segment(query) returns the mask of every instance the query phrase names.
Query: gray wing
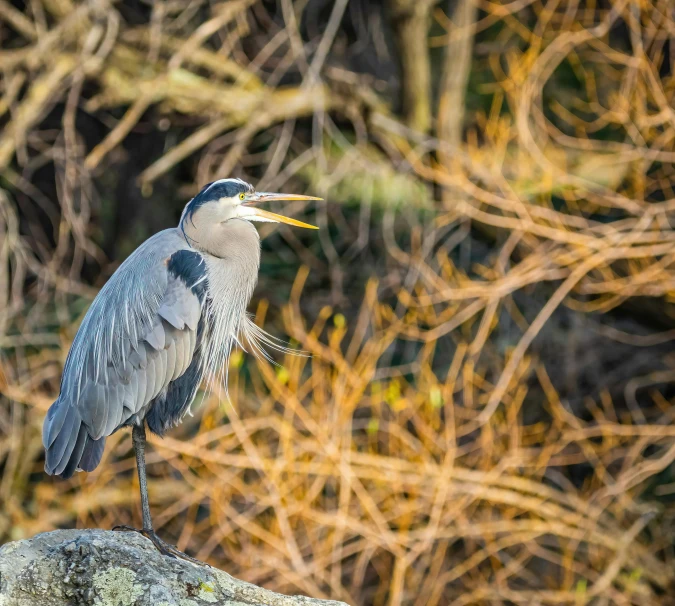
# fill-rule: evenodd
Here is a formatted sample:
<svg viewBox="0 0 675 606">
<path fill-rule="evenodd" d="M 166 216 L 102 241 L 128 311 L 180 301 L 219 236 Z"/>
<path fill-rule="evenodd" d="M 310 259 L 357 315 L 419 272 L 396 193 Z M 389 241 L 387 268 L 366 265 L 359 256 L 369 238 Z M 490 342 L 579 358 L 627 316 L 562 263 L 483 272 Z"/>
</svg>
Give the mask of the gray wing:
<svg viewBox="0 0 675 606">
<path fill-rule="evenodd" d="M 59 397 L 49 410 L 43 428 L 43 441 L 46 451 L 46 473 L 69 477 L 77 469 L 91 470 L 100 463 L 105 438 L 120 427 L 143 418 L 154 399 L 166 393 L 167 386 L 186 372 L 193 359 L 197 342 L 197 332 L 202 310 L 199 286 L 201 255 L 191 250 L 175 228 L 158 233 L 144 243 L 119 267 L 94 300 L 79 329 L 66 361 Z M 171 261 L 190 256 L 189 271 Z"/>
</svg>

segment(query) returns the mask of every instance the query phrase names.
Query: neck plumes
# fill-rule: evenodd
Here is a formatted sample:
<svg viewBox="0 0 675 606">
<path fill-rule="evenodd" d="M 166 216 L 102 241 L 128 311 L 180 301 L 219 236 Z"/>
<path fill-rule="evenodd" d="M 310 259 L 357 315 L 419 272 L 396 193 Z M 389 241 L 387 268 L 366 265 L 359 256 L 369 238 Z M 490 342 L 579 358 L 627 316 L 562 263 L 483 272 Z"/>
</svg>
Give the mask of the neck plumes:
<svg viewBox="0 0 675 606">
<path fill-rule="evenodd" d="M 208 287 L 204 310 L 204 333 L 202 358 L 205 371 L 213 378 L 220 376 L 226 379 L 230 354 L 234 345 L 246 339 L 251 322 L 247 316 L 246 311 L 258 278 L 260 258 L 260 242 L 258 232 L 252 224 L 243 219 L 233 219 L 214 225 L 206 229 L 191 225 L 189 219 L 183 228 L 190 245 L 201 252 L 205 259 Z"/>
</svg>

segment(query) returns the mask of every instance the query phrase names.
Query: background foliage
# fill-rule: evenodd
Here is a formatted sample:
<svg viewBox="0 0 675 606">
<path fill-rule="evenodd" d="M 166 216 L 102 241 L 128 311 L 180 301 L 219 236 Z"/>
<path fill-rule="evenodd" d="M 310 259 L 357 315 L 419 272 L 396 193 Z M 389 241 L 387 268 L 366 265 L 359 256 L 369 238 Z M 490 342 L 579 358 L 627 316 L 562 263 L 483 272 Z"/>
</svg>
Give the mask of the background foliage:
<svg viewBox="0 0 675 606">
<path fill-rule="evenodd" d="M 56 396 L 65 356 L 87 306 L 120 261 L 148 235 L 176 223 L 183 205 L 206 181 L 237 175 L 265 190 L 305 191 L 326 198 L 326 204 L 288 206 L 285 211 L 321 225 L 319 234 L 265 225 L 261 277 L 251 309 L 259 323 L 312 355 L 286 357 L 278 367 L 239 353 L 232 360 L 229 403 L 220 391 L 198 397 L 192 416 L 166 439 L 150 438 L 150 496 L 159 532 L 181 548 L 244 579 L 278 590 L 339 598 L 353 604 L 673 604 L 675 412 L 674 214 L 675 14 L 671 0 L 466 0 L 144 1 L 0 0 L 0 541 L 61 527 L 141 523 L 129 432 L 110 437 L 101 467 L 66 482 L 44 476 L 40 432 L 44 413 Z"/>
</svg>

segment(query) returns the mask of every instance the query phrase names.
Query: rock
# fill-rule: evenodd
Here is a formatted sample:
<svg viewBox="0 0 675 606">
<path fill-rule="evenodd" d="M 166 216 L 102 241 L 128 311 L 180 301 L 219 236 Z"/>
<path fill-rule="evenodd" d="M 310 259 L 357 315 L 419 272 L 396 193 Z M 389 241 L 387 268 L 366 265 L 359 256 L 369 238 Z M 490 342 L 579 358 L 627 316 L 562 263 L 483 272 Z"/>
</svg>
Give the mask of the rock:
<svg viewBox="0 0 675 606">
<path fill-rule="evenodd" d="M 149 540 L 137 533 L 96 530 L 58 530 L 37 535 L 31 539 L 8 543 L 0 548 L 0 606 L 71 606 L 78 605 L 111 606 L 201 606 L 213 604 L 228 606 L 346 606 L 340 602 L 320 600 L 301 596 L 291 597 L 278 594 L 234 578 L 222 571 L 207 565 L 201 566 L 161 555 Z"/>
</svg>

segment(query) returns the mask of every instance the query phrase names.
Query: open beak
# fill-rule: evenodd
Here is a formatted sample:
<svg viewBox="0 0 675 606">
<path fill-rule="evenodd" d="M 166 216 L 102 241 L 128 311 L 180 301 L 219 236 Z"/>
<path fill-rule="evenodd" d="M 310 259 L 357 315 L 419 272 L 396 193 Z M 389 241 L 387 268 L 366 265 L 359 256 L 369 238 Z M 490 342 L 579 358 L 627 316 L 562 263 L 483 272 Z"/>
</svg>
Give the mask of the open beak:
<svg viewBox="0 0 675 606">
<path fill-rule="evenodd" d="M 318 200 L 322 200 L 321 198 L 310 196 L 292 194 L 259 192 L 248 195 L 238 210 L 238 215 L 254 221 L 273 222 L 277 222 L 304 228 L 315 229 L 319 229 L 318 227 L 287 217 L 258 208 L 251 205 L 267 202 L 283 201 Z"/>
</svg>

